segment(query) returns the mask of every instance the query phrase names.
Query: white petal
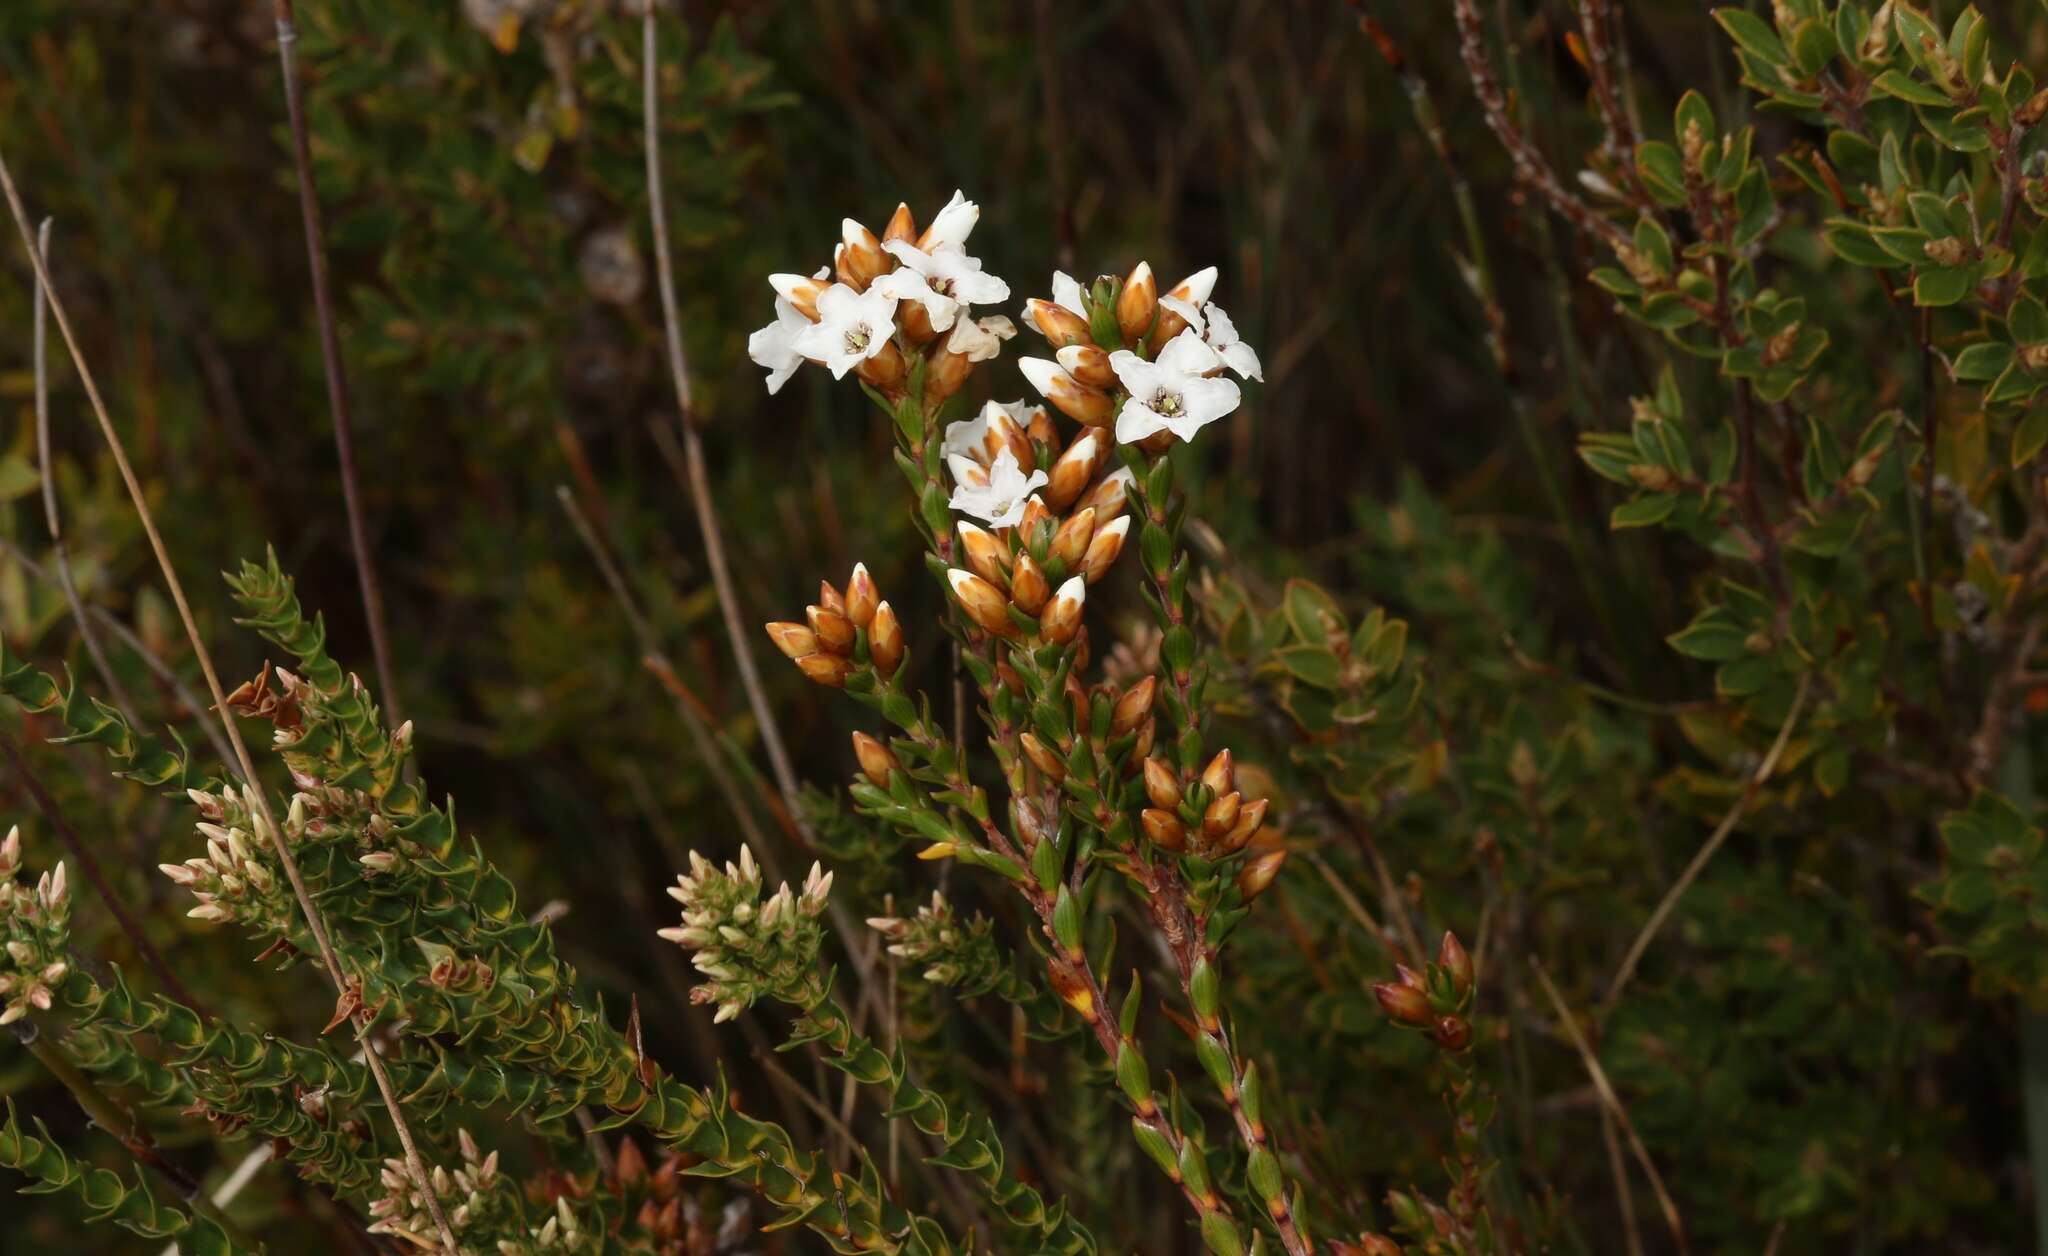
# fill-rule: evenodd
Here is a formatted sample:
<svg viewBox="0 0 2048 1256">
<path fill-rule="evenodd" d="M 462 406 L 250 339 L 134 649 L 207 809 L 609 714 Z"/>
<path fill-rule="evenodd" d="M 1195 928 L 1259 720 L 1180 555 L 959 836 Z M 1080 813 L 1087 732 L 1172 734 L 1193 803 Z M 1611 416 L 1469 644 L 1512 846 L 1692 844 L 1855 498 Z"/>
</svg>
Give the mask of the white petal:
<svg viewBox="0 0 2048 1256">
<path fill-rule="evenodd" d="M 966 200 L 963 192 L 956 190 L 951 200 L 935 217 L 920 240 L 933 252 L 949 247 L 957 249 L 962 247 L 978 221 L 980 211 L 977 203 Z"/>
<path fill-rule="evenodd" d="M 1177 374 L 1199 376 L 1220 366 L 1221 360 L 1214 349 L 1209 346 L 1194 329 L 1190 328 L 1178 334 L 1162 348 L 1156 359 L 1156 365 L 1163 370 Z"/>
<path fill-rule="evenodd" d="M 1205 322 L 1201 308 L 1192 302 L 1170 295 L 1159 298 L 1159 304 L 1179 316 L 1198 332 L 1205 331 Z"/>
<path fill-rule="evenodd" d="M 1171 293 L 1183 296 L 1198 305 L 1205 303 L 1213 290 L 1218 274 L 1218 268 L 1212 265 L 1192 274 L 1175 286 Z"/>
<path fill-rule="evenodd" d="M 1052 360 L 1039 358 L 1018 359 L 1017 365 L 1020 371 L 1040 394 L 1049 396 L 1058 381 L 1065 379 L 1072 382 L 1066 371 Z"/>
<path fill-rule="evenodd" d="M 1051 286 L 1054 302 L 1085 319 L 1087 315 L 1084 309 L 1082 288 L 1076 280 L 1063 272 L 1056 270 L 1053 275 Z"/>
</svg>

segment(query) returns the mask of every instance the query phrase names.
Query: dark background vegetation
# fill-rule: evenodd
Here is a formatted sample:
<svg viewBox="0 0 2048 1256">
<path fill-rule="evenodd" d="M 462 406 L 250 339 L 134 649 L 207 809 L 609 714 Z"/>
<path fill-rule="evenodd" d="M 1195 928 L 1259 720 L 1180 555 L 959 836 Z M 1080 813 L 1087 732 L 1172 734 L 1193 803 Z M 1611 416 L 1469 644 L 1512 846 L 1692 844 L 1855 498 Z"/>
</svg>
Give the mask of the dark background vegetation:
<svg viewBox="0 0 2048 1256">
<path fill-rule="evenodd" d="M 1386 4 L 1379 14 L 1442 108 L 1450 152 L 1477 196 L 1514 374 L 1502 380 L 1459 263 L 1470 247 L 1399 79 L 1337 0 L 695 3 L 665 26 L 664 143 L 686 337 L 747 618 L 787 617 L 860 558 L 916 624 L 938 604 L 917 563 L 883 432 L 856 391 L 809 371 L 769 398 L 743 342 L 771 313 L 766 273 L 822 265 L 845 213 L 878 227 L 901 198 L 926 217 L 958 186 L 983 205 L 977 250 L 1019 297 L 1045 293 L 1053 263 L 1085 277 L 1148 259 L 1166 280 L 1215 262 L 1219 299 L 1264 356 L 1267 379 L 1193 457 L 1195 513 L 1252 581 L 1314 576 L 1356 608 L 1375 602 L 1416 618 L 1439 702 L 1504 764 L 1533 746 L 1581 812 L 1539 874 L 1539 941 L 1590 990 L 1618 950 L 1608 912 L 1638 920 L 1726 800 L 1688 789 L 1679 723 L 1660 714 L 1484 701 L 1486 684 L 1514 685 L 1503 634 L 1600 685 L 1663 704 L 1710 692 L 1660 641 L 1691 616 L 1676 542 L 1604 528 L 1613 499 L 1569 453 L 1577 430 L 1620 426 L 1656 367 L 1583 274 L 1582 244 L 1520 198 L 1459 74 L 1446 5 Z M 592 3 L 544 40 L 538 13 L 503 52 L 450 0 L 307 0 L 301 11 L 315 159 L 330 230 L 368 516 L 388 604 L 400 700 L 417 724 L 420 768 L 537 906 L 559 899 L 562 948 L 600 990 L 639 993 L 652 1044 L 686 1072 L 696 1066 L 677 957 L 650 941 L 681 848 L 731 853 L 735 829 L 557 501 L 565 485 L 614 545 L 688 684 L 751 763 L 755 743 L 674 461 L 639 150 L 638 27 Z M 252 675 L 263 657 L 205 576 L 274 545 L 342 657 L 371 674 L 326 410 L 267 6 L 240 0 L 12 0 L 0 8 L 0 141 L 34 213 L 55 216 L 54 268 L 229 675 Z M 2028 1227 L 2010 1014 L 1950 1024 L 1964 980 L 1901 935 L 1842 952 L 1825 900 L 1788 889 L 1807 835 L 1787 826 L 1761 880 L 1710 879 L 1675 935 L 1701 967 L 1657 978 L 1661 1043 L 1610 1060 L 1707 1249 L 2016 1250 Z M 1267 1041 L 1300 1040 L 1302 1116 L 1359 1168 L 1358 1207 L 1393 1182 L 1430 1177 L 1441 1108 L 1382 1068 L 1420 1056 L 1385 1033 L 1362 986 L 1386 967 L 1302 870 L 1297 938 L 1336 970 Z M 9 231 L 0 269 L 0 626 L 10 650 L 90 676 L 56 589 L 15 558 L 47 562 L 29 398 L 29 267 Z M 57 366 L 57 480 L 85 593 L 189 675 L 191 663 L 70 369 Z M 1503 1126 L 1534 1215 L 1556 1215 L 1564 1249 L 1618 1251 L 1608 1171 L 1576 1061 L 1552 1041 L 1516 1078 Z M 177 810 L 99 775 L 86 752 L 35 745 L 34 763 L 167 918 L 174 888 L 147 870 L 193 841 Z M 1725 42 L 1700 4 L 1646 0 L 1625 6 L 1646 113 L 1698 85 L 1726 118 L 1744 110 Z M 1554 153 L 1589 143 L 1584 76 L 1560 36 L 1565 0 L 1501 0 L 1528 120 Z M 238 1011 L 304 1032 L 327 1018 L 321 990 L 249 967 L 224 931 L 165 927 L 177 963 L 213 973 Z M 850 713 L 775 665 L 766 669 L 803 775 L 824 786 L 847 775 Z M 1458 864 L 1474 834 L 1432 829 L 1427 813 L 1386 840 L 1402 878 Z M 76 1223 L 9 1204 L 0 1244 L 29 1250 Z M 118 670 L 151 719 L 179 722 L 176 701 L 123 649 Z M 1127 1242 L 1180 1224 L 1140 1167 Z M 64 1120 L 27 1058 L 0 1052 L 0 1087 Z M 1004 400 L 1026 394 L 1013 357 L 1039 350 L 1028 333 L 972 385 Z M 1991 6 L 2002 38 L 2040 63 L 2034 6 Z M 1042 1117 L 1054 1146 L 1121 1122 L 1052 1105 Z M 1757 976 L 1767 937 L 1799 954 L 1809 985 Z M 1913 922 L 1900 900 L 1841 907 Z M 1639 807 L 1660 815 L 1646 836 L 1615 819 Z M 0 818 L 28 809 L 0 775 Z"/>
</svg>

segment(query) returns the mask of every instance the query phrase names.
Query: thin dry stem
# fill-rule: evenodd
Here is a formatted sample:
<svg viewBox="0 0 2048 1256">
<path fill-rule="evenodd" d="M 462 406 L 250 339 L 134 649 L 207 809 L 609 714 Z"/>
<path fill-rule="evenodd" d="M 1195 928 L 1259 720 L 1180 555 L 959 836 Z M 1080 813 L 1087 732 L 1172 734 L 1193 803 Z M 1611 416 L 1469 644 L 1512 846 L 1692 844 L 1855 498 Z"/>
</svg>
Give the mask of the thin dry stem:
<svg viewBox="0 0 2048 1256">
<path fill-rule="evenodd" d="M 228 737 L 245 783 L 316 943 L 323 962 L 337 991 L 344 991 L 349 983 L 330 941 L 323 917 L 311 898 L 264 789 L 260 787 L 254 763 L 238 726 L 228 717 L 226 695 L 160 531 L 69 320 L 62 298 L 53 286 L 31 230 L 30 220 L 4 157 L 0 155 L 0 183 L 39 282 L 48 294 L 49 306 L 163 576 Z M 403 1148 L 408 1167 L 426 1200 L 442 1241 L 452 1252 L 457 1242 L 447 1221 L 385 1065 L 368 1036 L 371 1017 L 360 1009 L 355 1016 L 358 1038 L 368 1050 L 364 1053 Z"/>
<path fill-rule="evenodd" d="M 1641 959 L 1687 889 L 1692 884 L 1747 811 L 1760 788 L 1773 774 L 1808 698 L 1812 682 L 1811 671 L 1802 676 L 1791 707 L 1769 751 L 1751 775 L 1739 797 L 1675 883 L 1671 887 L 1631 945 L 1606 994 L 1602 1008 L 1611 1012 L 1631 979 Z"/>
<path fill-rule="evenodd" d="M 274 0 L 278 48 L 313 296 L 345 511 L 382 705 L 390 728 L 403 724 L 401 700 L 392 669 L 381 588 L 364 518 L 355 454 L 350 402 L 332 303 L 322 221 L 311 163 L 301 81 L 296 62 L 297 37 L 291 0 Z"/>
</svg>

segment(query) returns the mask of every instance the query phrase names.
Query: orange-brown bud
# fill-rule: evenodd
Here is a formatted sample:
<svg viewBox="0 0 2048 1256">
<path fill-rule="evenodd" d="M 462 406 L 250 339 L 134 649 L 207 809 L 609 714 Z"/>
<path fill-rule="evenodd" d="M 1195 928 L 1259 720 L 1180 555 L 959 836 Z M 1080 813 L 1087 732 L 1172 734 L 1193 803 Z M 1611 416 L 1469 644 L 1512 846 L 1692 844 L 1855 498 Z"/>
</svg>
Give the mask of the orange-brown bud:
<svg viewBox="0 0 2048 1256">
<path fill-rule="evenodd" d="M 1091 1025 L 1101 1017 L 1101 1009 L 1096 1007 L 1094 998 L 1088 984 L 1069 963 L 1055 956 L 1048 959 L 1049 982 L 1057 996 L 1080 1014 Z"/>
<path fill-rule="evenodd" d="M 1149 755 L 1155 743 L 1158 725 L 1156 717 L 1147 719 L 1139 728 L 1137 738 L 1133 744 L 1132 753 L 1138 759 Z"/>
<path fill-rule="evenodd" d="M 1157 319 L 1146 342 L 1149 355 L 1155 357 L 1167 342 L 1189 326 L 1186 320 L 1171 309 L 1162 306 L 1157 309 Z"/>
<path fill-rule="evenodd" d="M 1403 964 L 1396 963 L 1395 969 L 1397 980 L 1401 984 L 1417 990 L 1426 990 L 1426 982 L 1423 976 Z"/>
<path fill-rule="evenodd" d="M 1472 958 L 1454 933 L 1447 931 L 1441 942 L 1437 962 L 1450 976 L 1454 988 L 1461 997 L 1471 990 L 1475 975 Z"/>
<path fill-rule="evenodd" d="M 924 397 L 928 405 L 934 407 L 958 391 L 972 370 L 973 364 L 966 355 L 942 346 L 938 351 L 930 356 L 924 378 Z"/>
<path fill-rule="evenodd" d="M 1158 292 L 1156 279 L 1148 263 L 1141 261 L 1130 273 L 1125 282 L 1117 303 L 1116 314 L 1120 331 L 1126 342 L 1135 343 L 1146 337 L 1158 308 Z"/>
<path fill-rule="evenodd" d="M 1026 756 L 1037 769 L 1054 782 L 1062 781 L 1068 773 L 1064 761 L 1036 735 L 1028 731 L 1020 734 L 1019 743 Z"/>
<path fill-rule="evenodd" d="M 892 342 L 885 345 L 879 355 L 864 360 L 855 367 L 855 373 L 864 381 L 886 395 L 900 395 L 909 368 L 900 350 Z"/>
<path fill-rule="evenodd" d="M 899 620 L 889 603 L 885 599 L 877 605 L 869 630 L 870 658 L 877 672 L 885 679 L 893 676 L 901 663 L 906 648 Z"/>
<path fill-rule="evenodd" d="M 1257 799 L 1241 804 L 1235 824 L 1219 840 L 1217 844 L 1220 851 L 1225 854 L 1235 853 L 1249 845 L 1262 827 L 1269 805 L 1269 799 Z"/>
<path fill-rule="evenodd" d="M 995 449 L 1007 447 L 1016 459 L 1019 467 L 1027 472 L 1036 466 L 1036 451 L 1026 430 L 1015 422 L 1007 412 L 997 410 L 989 415 L 987 437 Z"/>
<path fill-rule="evenodd" d="M 1451 1015 L 1440 1018 L 1432 1029 L 1430 1038 L 1441 1049 L 1455 1053 L 1467 1049 L 1473 1037 L 1471 1025 L 1461 1016 Z"/>
<path fill-rule="evenodd" d="M 808 655 L 796 660 L 798 666 L 809 679 L 830 687 L 842 687 L 854 666 L 849 659 L 836 655 L 822 652 Z"/>
<path fill-rule="evenodd" d="M 1235 787 L 1234 758 L 1230 749 L 1226 748 L 1217 753 L 1205 767 L 1200 778 L 1201 782 L 1217 795 L 1233 792 Z"/>
<path fill-rule="evenodd" d="M 1357 1256 L 1402 1256 L 1402 1250 L 1399 1244 L 1385 1235 L 1376 1233 L 1360 1234 L 1355 1246 Z"/>
<path fill-rule="evenodd" d="M 819 643 L 814 632 L 803 624 L 785 621 L 778 621 L 765 624 L 765 629 L 778 649 L 788 657 L 794 660 L 818 652 Z"/>
<path fill-rule="evenodd" d="M 1245 902 L 1252 902 L 1271 886 L 1286 861 L 1288 853 L 1284 848 L 1273 848 L 1248 859 L 1237 874 L 1236 884 Z"/>
<path fill-rule="evenodd" d="M 1093 480 L 1108 455 L 1110 441 L 1104 429 L 1090 428 L 1084 430 L 1056 461 L 1049 474 L 1049 482 L 1043 492 L 1046 503 L 1053 511 L 1065 511 Z"/>
<path fill-rule="evenodd" d="M 1042 443 L 1050 447 L 1058 444 L 1058 429 L 1043 406 L 1034 405 L 1029 411 L 1026 426 L 1026 435 L 1034 444 Z"/>
<path fill-rule="evenodd" d="M 1021 535 L 1026 538 L 1033 538 L 1041 524 L 1051 525 L 1053 517 L 1039 495 L 1035 494 L 1026 500 L 1018 527 Z"/>
<path fill-rule="evenodd" d="M 1038 615 L 1045 607 L 1052 594 L 1052 588 L 1044 572 L 1032 558 L 1028 551 L 1019 551 L 1013 567 L 1010 592 L 1011 600 L 1029 615 Z"/>
<path fill-rule="evenodd" d="M 1147 758 L 1142 761 L 1143 767 L 1144 785 L 1148 798 L 1156 808 L 1170 812 L 1178 807 L 1182 794 L 1181 783 L 1176 773 L 1162 760 L 1155 758 Z"/>
<path fill-rule="evenodd" d="M 1077 566 L 1085 556 L 1094 533 L 1096 516 L 1093 510 L 1085 508 L 1069 516 L 1060 526 L 1049 543 L 1048 557 L 1057 561 L 1070 570 Z"/>
<path fill-rule="evenodd" d="M 646 1178 L 647 1168 L 645 1157 L 634 1139 L 627 1137 L 622 1139 L 615 1156 L 612 1174 L 614 1181 L 623 1185 L 637 1184 Z"/>
<path fill-rule="evenodd" d="M 846 604 L 839 590 L 828 581 L 821 580 L 817 602 L 821 608 L 842 614 L 846 613 Z"/>
<path fill-rule="evenodd" d="M 1154 844 L 1165 850 L 1179 852 L 1186 847 L 1186 831 L 1180 820 L 1172 812 L 1148 807 L 1141 815 L 1141 825 L 1148 839 Z"/>
<path fill-rule="evenodd" d="M 850 576 L 845 595 L 846 616 L 856 628 L 866 629 L 870 624 L 880 600 L 878 591 L 864 564 L 857 563 Z"/>
<path fill-rule="evenodd" d="M 893 267 L 894 261 L 880 248 L 880 241 L 863 225 L 848 217 L 842 221 L 842 243 L 835 252 L 835 270 L 840 281 L 859 291 L 864 291 L 873 280 Z"/>
<path fill-rule="evenodd" d="M 1040 620 L 1040 637 L 1049 642 L 1063 645 L 1073 640 L 1080 630 L 1085 598 L 1085 583 L 1078 576 L 1067 580 L 1053 596 Z"/>
<path fill-rule="evenodd" d="M 957 525 L 961 538 L 962 555 L 969 569 L 998 588 L 1007 588 L 1009 583 L 1007 547 L 993 535 L 975 524 L 961 519 Z"/>
<path fill-rule="evenodd" d="M 1078 504 L 1094 511 L 1100 523 L 1105 525 L 1123 512 L 1128 502 L 1127 486 L 1130 477 L 1113 472 L 1098 482 Z"/>
<path fill-rule="evenodd" d="M 905 340 L 913 346 L 920 347 L 929 343 L 939 334 L 932 324 L 928 312 L 921 303 L 913 301 L 899 302 L 896 313 L 896 320 L 903 333 Z"/>
<path fill-rule="evenodd" d="M 1076 343 L 1087 343 L 1090 338 L 1088 323 L 1081 316 L 1051 301 L 1032 297 L 1026 301 L 1025 320 L 1044 336 L 1055 350 Z"/>
<path fill-rule="evenodd" d="M 1074 344 L 1060 348 L 1055 355 L 1058 364 L 1080 383 L 1087 387 L 1105 390 L 1115 389 L 1119 381 L 1106 352 L 1094 344 Z"/>
<path fill-rule="evenodd" d="M 1204 812 L 1202 826 L 1204 835 L 1213 841 L 1229 833 L 1237 823 L 1242 804 L 1242 795 L 1234 791 L 1214 798 Z"/>
<path fill-rule="evenodd" d="M 1054 373 L 1038 372 L 1044 379 L 1043 394 L 1050 403 L 1069 417 L 1085 425 L 1101 427 L 1110 425 L 1114 417 L 1114 405 L 1108 393 L 1084 385 L 1061 368 Z M 1043 359 L 1023 359 L 1024 364 Z M 1030 377 L 1034 373 L 1021 366 Z"/>
<path fill-rule="evenodd" d="M 948 570 L 948 580 L 956 599 L 972 620 L 984 630 L 999 637 L 1015 636 L 1017 629 L 1008 612 L 1008 600 L 994 585 L 966 570 L 956 568 Z"/>
<path fill-rule="evenodd" d="M 1388 1016 L 1397 1023 L 1413 1027 L 1431 1026 L 1435 1018 L 1426 995 L 1415 987 L 1398 983 L 1378 983 L 1373 986 L 1374 996 Z"/>
<path fill-rule="evenodd" d="M 820 646 L 831 653 L 844 656 L 850 654 L 855 640 L 855 631 L 851 621 L 843 613 L 813 605 L 806 608 L 807 621 Z"/>
<path fill-rule="evenodd" d="M 1063 694 L 1069 702 L 1070 712 L 1074 727 L 1083 728 L 1088 726 L 1091 703 L 1088 691 L 1070 671 L 1063 688 Z"/>
<path fill-rule="evenodd" d="M 865 732 L 855 731 L 852 735 L 853 749 L 863 774 L 876 786 L 884 788 L 888 786 L 891 772 L 902 769 L 900 763 L 886 744 Z"/>
<path fill-rule="evenodd" d="M 1122 516 L 1096 531 L 1091 540 L 1080 565 L 1089 583 L 1097 582 L 1106 574 L 1121 552 L 1130 524 L 1130 516 Z"/>
<path fill-rule="evenodd" d="M 918 234 L 914 216 L 907 203 L 900 203 L 886 224 L 882 238 L 883 242 L 898 241 L 913 241 Z"/>
<path fill-rule="evenodd" d="M 1155 702 L 1157 691 L 1156 677 L 1148 675 L 1120 696 L 1112 708 L 1110 731 L 1112 736 L 1121 736 L 1135 729 L 1141 721 L 1149 715 Z"/>
</svg>

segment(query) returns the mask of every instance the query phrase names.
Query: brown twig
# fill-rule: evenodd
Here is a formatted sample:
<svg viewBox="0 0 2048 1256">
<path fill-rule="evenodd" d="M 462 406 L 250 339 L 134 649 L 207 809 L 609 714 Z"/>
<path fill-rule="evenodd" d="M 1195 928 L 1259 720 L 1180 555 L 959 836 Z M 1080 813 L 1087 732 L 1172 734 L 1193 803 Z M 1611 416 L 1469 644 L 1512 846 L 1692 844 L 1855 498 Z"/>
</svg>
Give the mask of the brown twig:
<svg viewBox="0 0 2048 1256">
<path fill-rule="evenodd" d="M 325 968 L 337 991 L 347 991 L 350 983 L 331 944 L 324 919 L 313 901 L 265 791 L 260 786 L 254 762 L 237 724 L 226 716 L 228 706 L 225 693 L 144 492 L 71 325 L 63 301 L 51 282 L 43 258 L 37 249 L 27 213 L 4 157 L 0 157 L 0 184 L 38 278 L 48 294 L 50 308 L 169 591 L 239 765 L 246 788 L 315 941 Z M 403 1149 L 408 1168 L 427 1203 L 443 1243 L 452 1251 L 457 1246 L 386 1067 L 369 1034 L 371 1014 L 359 1007 L 354 1017 L 358 1038 Z"/>
<path fill-rule="evenodd" d="M 301 82 L 296 63 L 297 36 L 292 0 L 274 0 L 279 55 L 308 260 L 340 479 L 351 544 L 382 703 L 389 726 L 395 728 L 404 723 L 400 695 L 393 674 L 381 589 L 363 515 L 348 391 L 332 303 L 322 221 L 312 169 Z"/>
</svg>

